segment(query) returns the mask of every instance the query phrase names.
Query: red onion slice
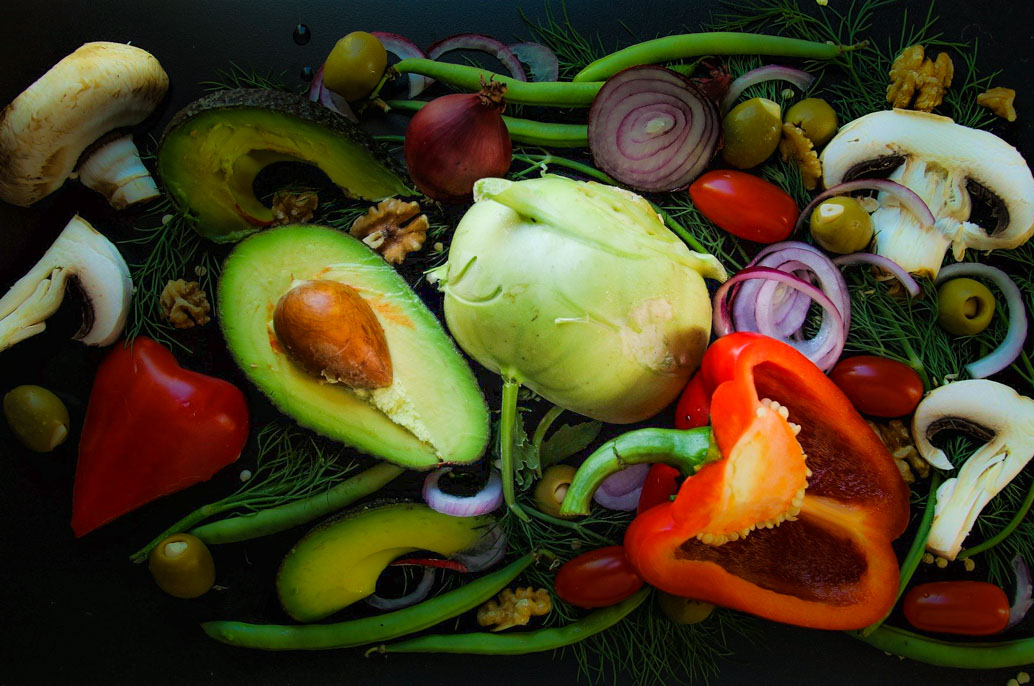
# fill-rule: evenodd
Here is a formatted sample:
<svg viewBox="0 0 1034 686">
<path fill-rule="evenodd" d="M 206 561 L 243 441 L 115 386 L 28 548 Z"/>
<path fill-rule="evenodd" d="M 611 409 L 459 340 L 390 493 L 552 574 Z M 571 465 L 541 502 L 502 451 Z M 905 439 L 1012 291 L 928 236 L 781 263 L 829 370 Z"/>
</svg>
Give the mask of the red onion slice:
<svg viewBox="0 0 1034 686">
<path fill-rule="evenodd" d="M 387 611 L 398 610 L 415 604 L 422 601 L 429 595 L 434 583 L 435 572 L 433 567 L 424 567 L 423 576 L 414 590 L 398 598 L 386 598 L 373 594 L 364 598 L 365 602 L 376 609 Z"/>
<path fill-rule="evenodd" d="M 609 476 L 602 482 L 597 490 L 603 490 L 606 494 L 616 496 L 625 495 L 636 489 L 641 488 L 652 465 L 643 463 L 629 466 Z"/>
<path fill-rule="evenodd" d="M 502 484 L 501 476 L 498 471 L 492 470 L 485 486 L 475 495 L 467 497 L 451 495 L 444 492 L 437 486 L 441 477 L 451 471 L 451 467 L 445 467 L 430 473 L 425 479 L 422 491 L 423 498 L 430 508 L 440 513 L 461 517 L 476 516 L 490 512 L 498 508 L 503 501 Z"/>
<path fill-rule="evenodd" d="M 961 276 L 975 276 L 984 278 L 992 282 L 1001 292 L 1007 303 L 1009 324 L 1006 336 L 994 351 L 982 358 L 965 366 L 970 376 L 976 379 L 988 377 L 1004 369 L 1014 362 L 1019 355 L 1027 335 L 1028 324 L 1021 291 L 1004 271 L 992 266 L 976 263 L 957 263 L 942 268 L 934 282 L 938 285 L 949 279 Z"/>
<path fill-rule="evenodd" d="M 516 80 L 523 81 L 529 81 L 518 58 L 508 47 L 497 40 L 486 35 L 469 33 L 455 35 L 437 42 L 430 46 L 426 55 L 431 59 L 436 60 L 442 55 L 451 51 L 461 49 L 481 51 L 492 55 L 502 63 Z"/>
<path fill-rule="evenodd" d="M 316 102 L 354 122 L 358 121 L 353 111 L 347 101 L 337 94 L 324 87 L 323 82 L 323 68 L 322 64 L 311 81 L 308 94 L 309 100 Z"/>
<path fill-rule="evenodd" d="M 894 261 L 886 257 L 866 252 L 858 252 L 838 257 L 833 259 L 833 263 L 840 267 L 850 266 L 863 263 L 875 266 L 895 277 L 913 298 L 918 296 L 921 291 L 919 284 L 910 274 Z"/>
<path fill-rule="evenodd" d="M 717 151 L 720 134 L 718 110 L 714 102 L 682 75 L 661 67 L 646 65 L 625 69 L 607 80 L 596 95 L 589 113 L 588 130 L 589 146 L 596 166 L 617 180 L 639 191 L 650 192 L 670 191 L 685 187 L 705 169 Z"/>
<path fill-rule="evenodd" d="M 799 231 L 810 219 L 812 210 L 823 201 L 831 197 L 859 190 L 875 190 L 893 196 L 925 226 L 932 226 L 936 220 L 929 208 L 919 195 L 904 185 L 887 179 L 858 179 L 839 184 L 819 194 L 812 201 L 799 215 L 794 231 Z"/>
<path fill-rule="evenodd" d="M 768 65 L 746 72 L 737 78 L 731 83 L 728 91 L 721 103 L 721 112 L 727 112 L 742 93 L 748 88 L 759 83 L 772 80 L 778 80 L 790 82 L 802 91 L 806 90 L 815 82 L 815 77 L 803 71 L 788 67 L 776 65 Z"/>
<path fill-rule="evenodd" d="M 412 566 L 429 567 L 439 569 L 445 569 L 462 573 L 467 573 L 469 570 L 467 566 L 456 560 L 432 558 L 405 558 L 392 561 L 388 566 Z"/>
<path fill-rule="evenodd" d="M 419 47 L 401 35 L 384 32 L 370 32 L 373 36 L 377 37 L 384 46 L 386 51 L 395 55 L 400 59 L 417 58 L 424 58 L 428 57 Z M 408 96 L 411 100 L 433 84 L 434 80 L 424 76 L 415 74 L 408 74 Z"/>
<path fill-rule="evenodd" d="M 530 42 L 512 44 L 507 46 L 521 62 L 528 66 L 530 74 L 530 80 L 534 82 L 557 81 L 559 77 L 559 66 L 557 57 L 551 49 L 542 44 Z"/>
<path fill-rule="evenodd" d="M 501 526 L 495 525 L 487 530 L 476 545 L 469 549 L 453 556 L 454 560 L 466 566 L 468 571 L 474 573 L 490 568 L 502 560 L 507 550 L 507 538 Z"/>
<path fill-rule="evenodd" d="M 642 492 L 642 486 L 622 495 L 611 495 L 604 492 L 602 488 L 598 488 L 594 494 L 593 498 L 595 502 L 606 509 L 622 511 L 632 511 L 636 509 Z"/>
<path fill-rule="evenodd" d="M 1012 566 L 1016 576 L 1016 587 L 1014 597 L 1010 609 L 1009 619 L 1006 629 L 1011 628 L 1017 624 L 1023 619 L 1034 604 L 1032 597 L 1034 589 L 1029 568 L 1023 557 L 1019 553 L 1012 559 Z"/>
</svg>

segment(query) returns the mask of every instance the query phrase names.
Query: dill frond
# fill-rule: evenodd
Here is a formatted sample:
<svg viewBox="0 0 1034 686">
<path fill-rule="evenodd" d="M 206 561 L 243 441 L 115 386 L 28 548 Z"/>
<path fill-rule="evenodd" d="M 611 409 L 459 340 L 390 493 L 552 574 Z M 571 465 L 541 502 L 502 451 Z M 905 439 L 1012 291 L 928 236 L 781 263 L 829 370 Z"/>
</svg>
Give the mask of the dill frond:
<svg viewBox="0 0 1034 686">
<path fill-rule="evenodd" d="M 239 65 L 231 62 L 229 68 L 217 71 L 217 76 L 214 80 L 203 81 L 199 83 L 206 93 L 216 91 L 243 88 L 253 88 L 291 92 L 295 92 L 284 84 L 285 71 L 275 73 L 271 70 L 263 73 Z"/>
<path fill-rule="evenodd" d="M 559 65 L 559 75 L 561 80 L 568 80 L 592 62 L 606 55 L 607 51 L 598 35 L 587 37 L 573 27 L 565 3 L 561 2 L 559 14 L 554 14 L 553 6 L 547 1 L 544 6 L 545 18 L 544 22 L 533 21 L 523 11 L 519 10 L 522 19 L 538 40 L 551 49 L 557 57 Z"/>
</svg>

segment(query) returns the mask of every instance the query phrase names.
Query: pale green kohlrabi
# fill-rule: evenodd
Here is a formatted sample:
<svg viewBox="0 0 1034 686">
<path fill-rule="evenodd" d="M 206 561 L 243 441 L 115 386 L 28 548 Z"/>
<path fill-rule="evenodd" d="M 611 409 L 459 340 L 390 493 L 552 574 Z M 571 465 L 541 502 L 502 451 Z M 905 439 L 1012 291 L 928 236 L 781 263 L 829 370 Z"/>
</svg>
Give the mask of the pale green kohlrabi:
<svg viewBox="0 0 1034 686">
<path fill-rule="evenodd" d="M 523 384 L 560 407 L 610 423 L 631 423 L 650 418 L 674 400 L 698 365 L 710 337 L 711 303 L 703 277 L 724 280 L 726 273 L 715 257 L 690 251 L 664 224 L 644 198 L 619 188 L 554 176 L 516 182 L 485 178 L 475 185 L 475 204 L 463 217 L 452 240 L 447 263 L 433 273 L 445 295 L 445 320 L 456 341 L 470 356 L 505 379 L 500 435 L 510 436 L 518 386 Z M 501 442 L 505 474 L 509 440 Z M 512 482 L 507 484 L 507 502 L 512 504 Z"/>
</svg>

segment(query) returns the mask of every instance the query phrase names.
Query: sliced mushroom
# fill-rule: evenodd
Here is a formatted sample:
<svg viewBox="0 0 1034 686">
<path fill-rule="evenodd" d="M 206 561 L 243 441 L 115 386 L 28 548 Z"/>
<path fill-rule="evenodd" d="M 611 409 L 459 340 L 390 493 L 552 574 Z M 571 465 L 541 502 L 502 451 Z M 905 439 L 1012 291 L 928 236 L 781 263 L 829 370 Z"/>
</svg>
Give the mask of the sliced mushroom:
<svg viewBox="0 0 1034 686">
<path fill-rule="evenodd" d="M 932 445 L 931 438 L 941 430 L 950 429 L 965 431 L 987 441 L 968 458 L 956 477 L 946 480 L 937 490 L 934 519 L 927 543 L 928 550 L 951 560 L 955 559 L 982 510 L 1026 465 L 1034 455 L 1034 400 L 1018 394 L 1010 386 L 984 379 L 954 382 L 938 388 L 928 394 L 918 406 L 913 419 L 913 434 L 919 454 L 934 466 L 948 470 L 953 468 L 943 451 Z"/>
<path fill-rule="evenodd" d="M 983 250 L 1016 248 L 1034 235 L 1034 177 L 1019 151 L 989 132 L 961 126 L 946 117 L 914 111 L 896 110 L 871 113 L 846 124 L 822 152 L 823 184 L 828 188 L 853 178 L 861 178 L 874 169 L 894 168 L 889 178 L 915 191 L 927 204 L 936 220 L 934 226 L 925 226 L 893 198 L 882 192 L 878 198 L 880 206 L 872 216 L 875 233 L 875 252 L 889 258 L 911 272 L 935 277 L 950 244 L 956 260 L 961 260 L 967 248 Z M 974 211 L 984 204 L 991 206 L 984 212 Z"/>
<path fill-rule="evenodd" d="M 83 326 L 74 337 L 88 345 L 102 346 L 111 344 L 121 335 L 127 316 L 133 288 L 127 264 L 115 245 L 76 214 L 37 264 L 0 299 L 0 351 L 44 330 L 46 319 L 56 312 L 63 299 L 69 279 L 75 280 L 84 297 Z"/>
<path fill-rule="evenodd" d="M 78 163 L 83 183 L 107 196 L 113 207 L 118 209 L 158 196 L 158 189 L 140 159 L 139 154 L 129 135 L 95 147 L 82 159 L 84 151 L 110 131 L 139 124 L 151 114 L 168 89 L 168 77 L 155 57 L 142 49 L 118 43 L 97 42 L 85 44 L 59 62 L 21 94 L 0 113 L 0 198 L 15 205 L 29 206 L 56 190 L 73 174 Z"/>
</svg>

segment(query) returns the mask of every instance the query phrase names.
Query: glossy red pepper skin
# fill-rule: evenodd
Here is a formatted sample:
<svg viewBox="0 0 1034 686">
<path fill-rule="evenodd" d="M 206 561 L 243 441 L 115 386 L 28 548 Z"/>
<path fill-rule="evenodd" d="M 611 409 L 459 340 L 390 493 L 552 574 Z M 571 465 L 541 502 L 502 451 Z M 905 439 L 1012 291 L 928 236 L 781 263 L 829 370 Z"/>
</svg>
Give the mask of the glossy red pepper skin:
<svg viewBox="0 0 1034 686">
<path fill-rule="evenodd" d="M 705 217 L 724 230 L 735 236 L 760 243 L 769 244 L 785 240 L 789 237 L 793 230 L 799 214 L 797 204 L 790 195 L 777 186 L 756 175 L 733 170 L 713 170 L 702 175 L 690 185 L 689 192 L 692 202 Z"/>
<path fill-rule="evenodd" d="M 857 410 L 864 414 L 885 418 L 896 418 L 912 414 L 923 396 L 923 383 L 917 372 L 907 365 L 898 361 L 882 357 L 869 355 L 859 355 L 841 359 L 830 372 L 830 378 L 851 400 Z"/>
<path fill-rule="evenodd" d="M 903 532 L 908 522 L 908 490 L 887 450 L 844 395 L 814 364 L 787 344 L 756 334 L 732 334 L 719 338 L 704 355 L 699 382 L 711 391 L 705 414 L 710 416 L 715 439 L 723 456 L 684 481 L 674 502 L 657 505 L 639 515 L 629 527 L 624 541 L 627 557 L 644 581 L 668 593 L 730 607 L 778 621 L 822 629 L 859 629 L 881 618 L 895 602 L 899 571 L 891 541 Z M 803 463 L 809 468 L 799 513 L 776 526 L 751 530 L 745 537 L 712 546 L 697 537 L 715 531 L 735 531 L 753 518 L 766 518 L 778 511 L 780 493 L 793 495 Z M 788 421 L 760 399 L 776 400 L 789 410 Z M 803 427 L 796 437 L 787 421 Z"/>
<path fill-rule="evenodd" d="M 996 585 L 979 581 L 949 581 L 920 584 L 914 587 L 905 595 L 903 606 L 905 617 L 912 626 L 922 631 L 963 635 L 982 636 L 1000 633 L 1007 627 L 1010 613 L 1009 601 L 1004 591 Z"/>
<path fill-rule="evenodd" d="M 226 381 L 181 368 L 169 349 L 148 338 L 139 337 L 129 346 L 117 343 L 99 367 L 92 390 L 80 440 L 74 487 L 72 525 L 76 537 L 83 535 L 155 499 L 207 479 L 238 458 L 248 437 L 249 415 L 244 393 Z"/>
<path fill-rule="evenodd" d="M 622 546 L 609 546 L 584 553 L 563 564 L 556 575 L 554 585 L 558 597 L 569 604 L 586 609 L 612 606 L 635 594 L 643 585 L 643 581 L 628 562 Z"/>
</svg>

